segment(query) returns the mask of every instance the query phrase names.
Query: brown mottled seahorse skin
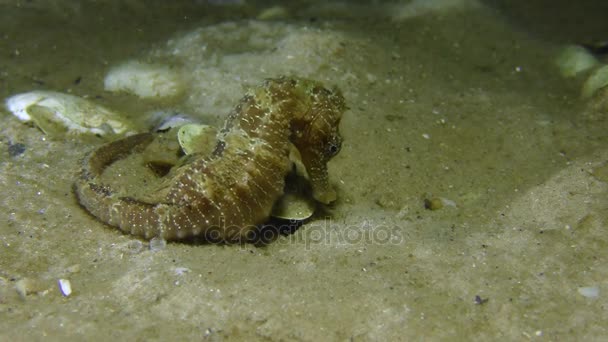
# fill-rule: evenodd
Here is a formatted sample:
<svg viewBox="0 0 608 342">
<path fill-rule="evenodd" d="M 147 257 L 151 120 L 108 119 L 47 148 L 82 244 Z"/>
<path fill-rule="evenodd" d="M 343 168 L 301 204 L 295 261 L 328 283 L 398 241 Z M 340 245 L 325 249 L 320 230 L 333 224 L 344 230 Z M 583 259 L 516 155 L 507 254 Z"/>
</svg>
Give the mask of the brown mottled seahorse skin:
<svg viewBox="0 0 608 342">
<path fill-rule="evenodd" d="M 327 162 L 339 152 L 342 140 L 338 128 L 341 117 L 346 108 L 343 96 L 338 89 L 329 90 L 317 81 L 298 78 L 281 77 L 264 81 L 262 85 L 249 90 L 230 113 L 222 130 L 218 133 L 215 151 L 209 155 L 191 155 L 187 162 L 171 170 L 158 188 L 148 195 L 135 198 L 101 183 L 100 178 L 106 167 L 135 151 L 142 150 L 155 138 L 151 133 L 133 135 L 101 146 L 86 156 L 74 188 L 80 204 L 100 220 L 125 232 L 148 239 L 156 237 L 171 241 L 199 236 L 211 241 L 240 241 L 268 219 L 274 204 L 283 193 L 285 178 L 291 169 L 290 148 L 292 144 L 297 148 L 307 172 L 315 200 L 326 204 L 336 200 L 336 195 L 328 181 Z"/>
</svg>

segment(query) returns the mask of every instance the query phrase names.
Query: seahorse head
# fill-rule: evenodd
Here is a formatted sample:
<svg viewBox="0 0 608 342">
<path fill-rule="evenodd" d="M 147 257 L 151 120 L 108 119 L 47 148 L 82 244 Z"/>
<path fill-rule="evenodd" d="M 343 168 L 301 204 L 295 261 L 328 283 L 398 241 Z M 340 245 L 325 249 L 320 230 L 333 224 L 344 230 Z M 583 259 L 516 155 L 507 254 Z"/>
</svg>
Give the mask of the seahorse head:
<svg viewBox="0 0 608 342">
<path fill-rule="evenodd" d="M 342 138 L 339 132 L 339 125 L 342 114 L 346 109 L 345 101 L 341 93 L 337 88 L 330 90 L 322 86 L 319 82 L 296 78 L 293 90 L 296 96 L 298 110 L 294 112 L 294 117 L 291 122 L 291 140 L 300 153 L 303 163 L 306 168 L 312 188 L 314 199 L 326 204 L 332 202 L 336 199 L 336 193 L 330 185 L 327 168 L 328 161 L 340 152 L 342 142 Z"/>
</svg>

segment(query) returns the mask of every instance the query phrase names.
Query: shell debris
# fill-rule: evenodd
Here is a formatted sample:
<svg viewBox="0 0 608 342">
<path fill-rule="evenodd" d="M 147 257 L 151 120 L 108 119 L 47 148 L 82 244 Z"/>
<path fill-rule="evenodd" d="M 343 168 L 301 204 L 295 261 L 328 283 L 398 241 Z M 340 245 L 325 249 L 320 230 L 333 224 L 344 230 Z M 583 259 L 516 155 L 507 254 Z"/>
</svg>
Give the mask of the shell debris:
<svg viewBox="0 0 608 342">
<path fill-rule="evenodd" d="M 59 289 L 64 297 L 67 297 L 71 295 L 72 291 L 71 284 L 69 280 L 65 279 L 59 279 L 58 282 Z"/>
<path fill-rule="evenodd" d="M 38 279 L 26 278 L 22 278 L 15 283 L 15 289 L 19 295 L 23 298 L 29 295 L 34 294 L 40 294 L 44 295 L 47 291 L 44 283 Z"/>
<path fill-rule="evenodd" d="M 593 299 L 598 298 L 600 294 L 600 290 L 599 287 L 595 286 L 590 286 L 588 287 L 579 287 L 577 290 L 578 293 L 584 297 Z"/>
<path fill-rule="evenodd" d="M 211 126 L 199 124 L 188 123 L 180 127 L 177 134 L 178 141 L 184 153 L 188 155 L 189 154 L 197 153 L 210 154 L 215 146 L 216 140 L 217 129 Z"/>
<path fill-rule="evenodd" d="M 63 136 L 66 132 L 81 133 L 90 133 L 99 135 L 127 133 L 131 129 L 132 125 L 129 121 L 120 115 L 90 101 L 77 96 L 51 91 L 33 91 L 25 93 L 18 94 L 5 99 L 5 107 L 21 121 L 32 122 L 46 134 L 53 136 Z"/>
<path fill-rule="evenodd" d="M 106 76 L 104 82 L 104 86 L 107 91 L 116 92 L 125 92 L 136 95 L 141 98 L 153 98 L 174 97 L 180 95 L 184 90 L 184 86 L 179 74 L 175 70 L 163 65 L 149 64 L 136 61 L 128 61 L 111 69 Z"/>
</svg>

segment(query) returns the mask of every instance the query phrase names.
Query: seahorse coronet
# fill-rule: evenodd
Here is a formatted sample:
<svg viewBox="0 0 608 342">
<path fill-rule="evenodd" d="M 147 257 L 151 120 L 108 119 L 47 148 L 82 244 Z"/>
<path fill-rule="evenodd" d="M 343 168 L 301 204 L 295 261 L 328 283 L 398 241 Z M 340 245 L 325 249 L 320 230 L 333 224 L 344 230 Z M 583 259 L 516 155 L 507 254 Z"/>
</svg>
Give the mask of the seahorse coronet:
<svg viewBox="0 0 608 342">
<path fill-rule="evenodd" d="M 152 133 L 136 134 L 98 147 L 85 157 L 78 177 L 74 185 L 75 193 L 81 205 L 100 220 L 125 232 L 148 239 L 156 237 L 172 240 L 201 236 L 209 241 L 240 242 L 259 225 L 267 220 L 274 204 L 283 193 L 286 175 L 291 171 L 290 151 L 295 146 L 308 175 L 314 199 L 326 204 L 336 200 L 336 195 L 328 180 L 327 162 L 339 152 L 342 140 L 338 128 L 343 112 L 347 109 L 343 96 L 337 88 L 327 89 L 320 82 L 296 77 L 281 77 L 266 80 L 259 86 L 249 90 L 230 113 L 222 129 L 218 132 L 216 146 L 211 154 L 190 155 L 188 159 L 165 175 L 161 185 L 151 193 L 136 198 L 102 183 L 101 176 L 108 166 L 130 154 L 144 149 L 155 139 Z"/>
</svg>

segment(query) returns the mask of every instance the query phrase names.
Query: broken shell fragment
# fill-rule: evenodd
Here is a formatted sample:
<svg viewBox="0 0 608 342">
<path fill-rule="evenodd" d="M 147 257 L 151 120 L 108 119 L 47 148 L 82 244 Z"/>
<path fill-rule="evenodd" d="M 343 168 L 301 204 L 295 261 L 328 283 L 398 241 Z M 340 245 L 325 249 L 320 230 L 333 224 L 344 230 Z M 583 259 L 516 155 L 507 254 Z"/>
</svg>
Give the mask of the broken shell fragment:
<svg viewBox="0 0 608 342">
<path fill-rule="evenodd" d="M 68 132 L 81 133 L 90 133 L 99 135 L 114 134 L 123 134 L 130 130 L 132 124 L 120 115 L 90 101 L 73 95 L 50 91 L 33 91 L 15 95 L 6 99 L 5 104 L 8 110 L 22 121 L 32 122 L 46 134 L 53 136 L 60 136 Z"/>
<path fill-rule="evenodd" d="M 151 117 L 152 121 L 160 121 L 155 124 L 153 130 L 154 132 L 165 131 L 176 127 L 180 127 L 187 124 L 193 123 L 197 123 L 196 120 L 184 114 L 180 113 L 176 113 L 164 111 L 156 111 L 151 113 Z"/>
<path fill-rule="evenodd" d="M 185 124 L 179 128 L 177 135 L 178 140 L 183 152 L 187 155 L 195 153 L 210 154 L 215 147 L 217 130 L 211 126 L 199 124 Z"/>
<path fill-rule="evenodd" d="M 298 221 L 307 219 L 312 216 L 315 210 L 315 203 L 311 196 L 307 196 L 300 192 L 286 192 L 275 204 L 270 215 L 276 218 L 290 220 L 298 220 Z"/>
</svg>

